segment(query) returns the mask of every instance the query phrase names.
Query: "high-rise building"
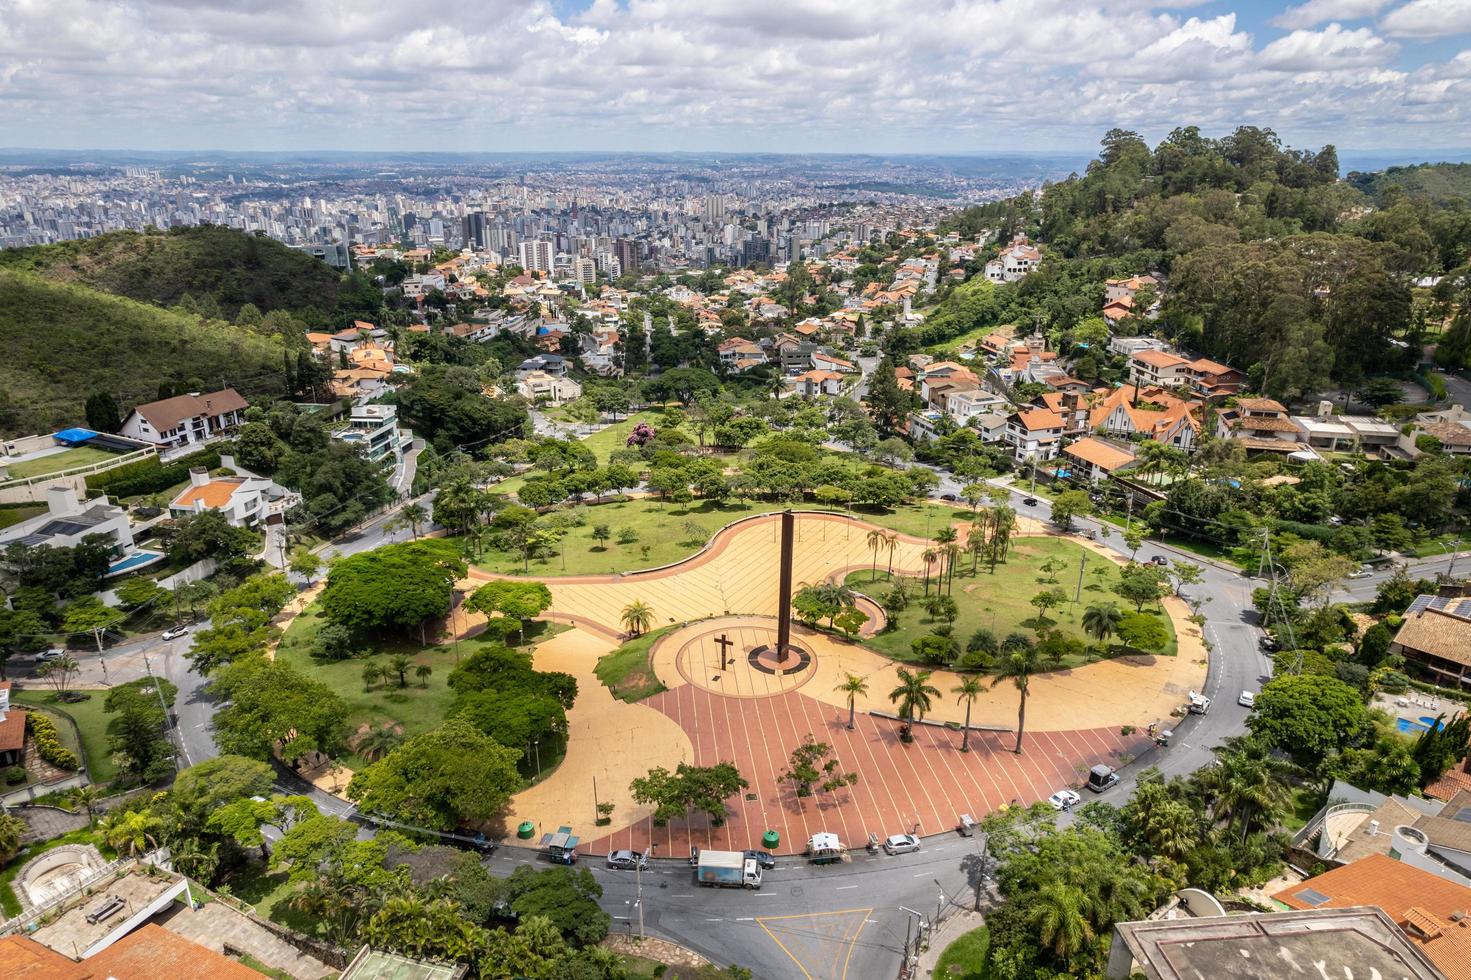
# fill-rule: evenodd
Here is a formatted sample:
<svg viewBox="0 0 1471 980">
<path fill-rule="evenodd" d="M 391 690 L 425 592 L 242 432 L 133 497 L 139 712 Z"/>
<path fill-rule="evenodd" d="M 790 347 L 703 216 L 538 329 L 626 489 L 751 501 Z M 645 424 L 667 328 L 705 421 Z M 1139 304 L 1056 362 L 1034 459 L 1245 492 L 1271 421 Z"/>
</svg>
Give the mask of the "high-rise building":
<svg viewBox="0 0 1471 980">
<path fill-rule="evenodd" d="M 521 267 L 527 271 L 535 271 L 548 272 L 552 270 L 554 257 L 552 243 L 546 240 L 537 239 L 524 241 L 520 243 L 518 247 Z"/>
<path fill-rule="evenodd" d="M 591 259 L 579 256 L 573 263 L 574 278 L 579 282 L 585 284 L 593 284 L 596 279 L 597 264 Z"/>
<path fill-rule="evenodd" d="M 613 252 L 623 273 L 629 273 L 637 270 L 640 264 L 638 242 L 623 238 L 614 240 L 613 247 Z"/>
<path fill-rule="evenodd" d="M 478 249 L 484 249 L 489 247 L 488 229 L 489 225 L 489 217 L 485 212 L 481 211 L 467 213 L 462 220 L 463 228 L 463 236 L 465 244 Z"/>
<path fill-rule="evenodd" d="M 706 222 L 713 224 L 721 222 L 726 214 L 726 202 L 723 195 L 712 195 L 705 198 L 703 204 L 704 218 Z"/>
</svg>

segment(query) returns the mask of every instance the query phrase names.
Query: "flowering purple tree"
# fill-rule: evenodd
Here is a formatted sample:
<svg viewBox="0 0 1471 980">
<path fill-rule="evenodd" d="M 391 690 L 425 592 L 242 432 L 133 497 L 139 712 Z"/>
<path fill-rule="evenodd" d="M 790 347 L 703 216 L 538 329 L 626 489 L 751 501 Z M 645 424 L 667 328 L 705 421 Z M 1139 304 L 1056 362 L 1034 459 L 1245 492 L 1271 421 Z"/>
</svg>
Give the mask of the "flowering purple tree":
<svg viewBox="0 0 1471 980">
<path fill-rule="evenodd" d="M 649 443 L 655 437 L 655 429 L 645 422 L 640 422 L 635 426 L 626 439 L 626 446 L 631 447 L 637 447 L 641 448 Z"/>
</svg>

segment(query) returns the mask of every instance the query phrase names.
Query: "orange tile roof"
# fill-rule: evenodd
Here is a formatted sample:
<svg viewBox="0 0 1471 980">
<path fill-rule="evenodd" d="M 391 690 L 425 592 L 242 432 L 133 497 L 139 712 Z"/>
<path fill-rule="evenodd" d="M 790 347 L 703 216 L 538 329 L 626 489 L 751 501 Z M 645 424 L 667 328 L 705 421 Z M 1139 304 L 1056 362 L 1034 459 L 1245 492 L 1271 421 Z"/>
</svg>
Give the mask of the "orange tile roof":
<svg viewBox="0 0 1471 980">
<path fill-rule="evenodd" d="M 0 939 L 0 975 L 13 980 L 86 980 L 93 975 L 91 970 L 27 937 L 12 935 Z"/>
<path fill-rule="evenodd" d="M 263 974 L 150 922 L 84 962 L 94 978 L 108 977 L 117 980 L 154 980 L 165 977 L 187 977 L 191 980 L 262 980 Z"/>
<path fill-rule="evenodd" d="M 1133 456 L 1099 439 L 1090 436 L 1076 441 L 1063 449 L 1064 453 L 1110 472 L 1134 461 Z"/>
<path fill-rule="evenodd" d="M 1134 354 L 1132 359 L 1145 364 L 1158 367 L 1168 367 L 1187 364 L 1186 360 L 1176 355 L 1167 352 L 1154 349 L 1147 349 Z"/>
<path fill-rule="evenodd" d="M 233 494 L 244 484 L 245 480 L 239 477 L 223 477 L 214 479 L 202 486 L 186 488 L 173 503 L 174 507 L 192 509 L 197 501 L 201 501 L 207 509 L 218 509 L 227 506 Z"/>
<path fill-rule="evenodd" d="M 1432 798 L 1447 801 L 1463 791 L 1471 791 L 1471 756 L 1461 760 L 1449 769 L 1438 779 L 1424 789 L 1425 795 Z"/>
<path fill-rule="evenodd" d="M 1344 908 L 1366 905 L 1377 906 L 1392 918 L 1450 980 L 1471 980 L 1471 919 L 1463 915 L 1459 921 L 1452 921 L 1453 914 L 1471 912 L 1471 889 L 1383 855 L 1375 854 L 1302 882 L 1275 894 L 1272 898 L 1295 909 Z M 1329 898 L 1327 902 L 1315 905 L 1300 896 L 1309 889 Z"/>
<path fill-rule="evenodd" d="M 1016 417 L 1027 430 L 1063 428 L 1063 419 L 1059 414 L 1048 409 L 1040 408 L 1016 413 Z"/>
</svg>

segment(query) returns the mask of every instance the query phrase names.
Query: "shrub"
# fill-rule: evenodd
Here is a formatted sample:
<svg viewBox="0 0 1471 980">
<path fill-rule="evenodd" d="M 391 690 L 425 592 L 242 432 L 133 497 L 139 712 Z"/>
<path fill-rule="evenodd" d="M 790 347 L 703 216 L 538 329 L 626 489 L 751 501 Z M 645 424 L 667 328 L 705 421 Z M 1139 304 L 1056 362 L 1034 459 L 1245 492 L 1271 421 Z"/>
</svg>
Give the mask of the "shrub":
<svg viewBox="0 0 1471 980">
<path fill-rule="evenodd" d="M 161 464 L 155 456 L 87 477 L 87 488 L 104 492 L 115 497 L 138 496 L 160 492 L 189 479 L 189 470 L 194 467 L 215 468 L 220 465 L 220 453 L 213 449 L 184 457 L 168 465 Z"/>
<path fill-rule="evenodd" d="M 26 772 L 22 767 L 16 766 L 10 766 L 5 771 L 5 782 L 9 785 L 17 785 L 25 782 L 27 778 Z"/>
<path fill-rule="evenodd" d="M 80 766 L 80 761 L 74 752 L 61 743 L 55 724 L 49 717 L 33 711 L 27 714 L 27 726 L 31 732 L 32 742 L 42 759 L 54 766 L 67 770 L 77 770 Z"/>
</svg>

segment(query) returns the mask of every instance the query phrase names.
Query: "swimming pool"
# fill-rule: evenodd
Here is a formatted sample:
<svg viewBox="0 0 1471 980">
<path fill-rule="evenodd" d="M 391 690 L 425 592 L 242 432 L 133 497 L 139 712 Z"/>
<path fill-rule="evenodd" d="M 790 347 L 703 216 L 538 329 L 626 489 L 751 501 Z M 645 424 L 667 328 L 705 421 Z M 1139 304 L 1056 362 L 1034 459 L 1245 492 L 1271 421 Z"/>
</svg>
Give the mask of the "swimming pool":
<svg viewBox="0 0 1471 980">
<path fill-rule="evenodd" d="M 1418 722 L 1403 718 L 1396 719 L 1399 732 L 1414 732 L 1421 733 L 1429 731 L 1432 727 L 1445 728 L 1445 723 L 1441 721 L 1437 727 L 1437 719 L 1430 716 L 1421 716 Z"/>
<path fill-rule="evenodd" d="M 110 564 L 106 574 L 109 577 L 138 569 L 161 560 L 165 557 L 163 553 L 142 550 L 138 550 Z"/>
</svg>

